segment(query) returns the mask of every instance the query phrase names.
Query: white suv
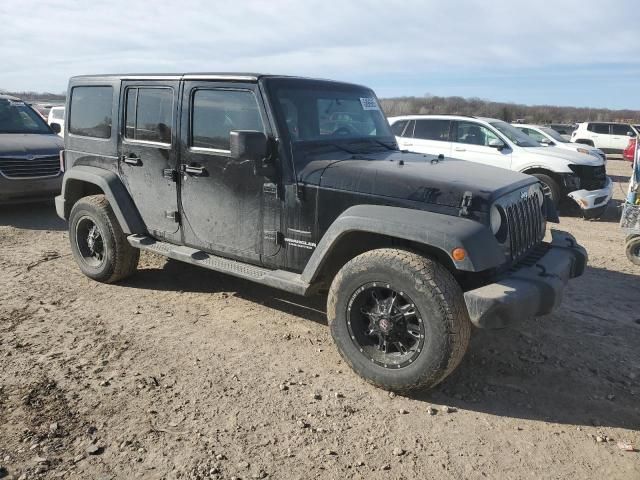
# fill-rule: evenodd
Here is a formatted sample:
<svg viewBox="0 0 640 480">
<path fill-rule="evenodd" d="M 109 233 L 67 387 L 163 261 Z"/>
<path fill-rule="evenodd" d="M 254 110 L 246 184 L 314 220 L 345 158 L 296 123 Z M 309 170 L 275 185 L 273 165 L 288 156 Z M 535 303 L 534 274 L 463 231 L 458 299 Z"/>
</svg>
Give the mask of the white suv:
<svg viewBox="0 0 640 480">
<path fill-rule="evenodd" d="M 527 124 L 513 124 L 514 127 L 531 137 L 536 141 L 544 146 L 554 146 L 561 149 L 570 150 L 576 152 L 594 155 L 600 158 L 606 162 L 606 154 L 601 150 L 592 146 L 584 144 L 573 143 L 568 140 L 561 134 L 552 128 L 547 126 L 542 126 Z"/>
<path fill-rule="evenodd" d="M 604 160 L 598 156 L 551 147 L 545 147 L 504 121 L 494 119 L 448 115 L 416 115 L 388 118 L 400 148 L 422 153 L 452 157 L 491 165 L 534 175 L 542 182 L 556 204 L 566 195 L 574 200 L 582 210 L 586 218 L 599 217 L 604 211 L 612 195 L 612 181 L 607 177 Z"/>
<path fill-rule="evenodd" d="M 631 125 L 622 123 L 602 122 L 586 122 L 578 124 L 577 129 L 572 133 L 571 142 L 593 146 L 602 150 L 606 153 L 612 153 L 621 154 L 628 144 L 629 137 L 634 137 L 638 135 L 638 131 Z"/>
</svg>

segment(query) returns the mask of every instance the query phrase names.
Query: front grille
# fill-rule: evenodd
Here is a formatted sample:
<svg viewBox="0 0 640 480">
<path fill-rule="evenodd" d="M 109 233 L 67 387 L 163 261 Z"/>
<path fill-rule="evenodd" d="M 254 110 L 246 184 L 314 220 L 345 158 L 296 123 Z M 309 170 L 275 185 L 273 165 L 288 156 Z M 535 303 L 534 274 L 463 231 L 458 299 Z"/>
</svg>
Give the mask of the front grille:
<svg viewBox="0 0 640 480">
<path fill-rule="evenodd" d="M 606 169 L 605 165 L 599 166 L 577 165 L 570 165 L 571 170 L 580 178 L 580 189 L 593 190 L 597 190 L 605 187 L 607 182 Z"/>
<path fill-rule="evenodd" d="M 44 177 L 54 176 L 60 173 L 60 160 L 58 155 L 53 156 L 49 156 L 33 157 L 32 159 L 24 158 L 0 158 L 0 173 L 5 177 L 18 179 Z"/>
<path fill-rule="evenodd" d="M 517 261 L 527 254 L 532 248 L 540 243 L 545 234 L 545 220 L 543 212 L 540 206 L 539 199 L 536 194 L 530 194 L 525 197 L 518 200 L 513 203 L 503 206 L 507 222 L 508 234 L 508 243 L 512 260 Z"/>
</svg>

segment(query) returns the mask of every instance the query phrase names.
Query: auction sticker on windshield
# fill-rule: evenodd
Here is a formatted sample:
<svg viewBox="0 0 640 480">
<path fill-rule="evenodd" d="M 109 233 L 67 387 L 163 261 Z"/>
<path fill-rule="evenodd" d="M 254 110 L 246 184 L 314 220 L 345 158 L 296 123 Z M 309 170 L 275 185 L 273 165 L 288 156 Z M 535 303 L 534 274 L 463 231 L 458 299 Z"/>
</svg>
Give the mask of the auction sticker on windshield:
<svg viewBox="0 0 640 480">
<path fill-rule="evenodd" d="M 361 97 L 360 100 L 363 110 L 380 110 L 378 105 L 376 99 L 371 97 Z"/>
</svg>

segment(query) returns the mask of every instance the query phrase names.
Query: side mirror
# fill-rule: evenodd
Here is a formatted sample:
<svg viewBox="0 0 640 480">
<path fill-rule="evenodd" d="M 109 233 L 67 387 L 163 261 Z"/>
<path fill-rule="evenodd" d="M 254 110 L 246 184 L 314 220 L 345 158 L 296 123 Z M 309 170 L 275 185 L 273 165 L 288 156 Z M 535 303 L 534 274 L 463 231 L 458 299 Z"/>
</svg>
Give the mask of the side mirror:
<svg viewBox="0 0 640 480">
<path fill-rule="evenodd" d="M 230 132 L 230 147 L 231 157 L 240 161 L 249 161 L 253 163 L 254 167 L 254 174 L 261 176 L 271 176 L 274 172 L 274 168 L 269 157 L 269 141 L 267 136 L 264 132 L 244 130 L 235 130 Z"/>
<path fill-rule="evenodd" d="M 60 124 L 56 123 L 53 123 L 49 125 L 51 129 L 55 134 L 59 134 L 61 132 L 61 128 Z"/>
<path fill-rule="evenodd" d="M 546 139 L 542 139 L 539 143 L 540 143 L 545 146 L 552 146 L 556 144 L 554 142 L 550 140 L 545 138 Z"/>
<path fill-rule="evenodd" d="M 636 136 L 635 132 L 631 131 L 628 131 L 626 135 L 630 137 L 636 137 Z"/>
<path fill-rule="evenodd" d="M 491 141 L 490 139 L 488 146 L 492 148 L 495 148 L 500 151 L 504 149 L 506 147 L 505 143 L 498 139 L 492 139 Z"/>
</svg>

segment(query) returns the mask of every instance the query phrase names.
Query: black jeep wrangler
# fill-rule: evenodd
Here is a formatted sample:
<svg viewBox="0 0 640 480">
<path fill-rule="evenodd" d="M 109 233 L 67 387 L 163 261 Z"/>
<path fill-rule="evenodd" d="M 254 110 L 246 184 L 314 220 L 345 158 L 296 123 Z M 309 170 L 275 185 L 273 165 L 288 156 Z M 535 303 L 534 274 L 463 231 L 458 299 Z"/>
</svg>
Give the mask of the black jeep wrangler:
<svg viewBox="0 0 640 480">
<path fill-rule="evenodd" d="M 135 272 L 141 249 L 302 295 L 328 291 L 327 318 L 339 352 L 357 373 L 377 386 L 397 391 L 431 387 L 445 378 L 460 362 L 468 344 L 471 326 L 494 328 L 549 312 L 559 303 L 566 281 L 583 273 L 588 255 L 567 233 L 553 232 L 552 242 L 543 242 L 547 222 L 556 214 L 535 177 L 473 163 L 400 151 L 374 93 L 366 87 L 329 81 L 255 74 L 189 74 L 181 75 L 118 75 L 73 77 L 70 81 L 67 104 L 63 192 L 55 201 L 58 214 L 69 221 L 71 250 L 82 272 L 101 283 L 122 280 Z"/>
</svg>

